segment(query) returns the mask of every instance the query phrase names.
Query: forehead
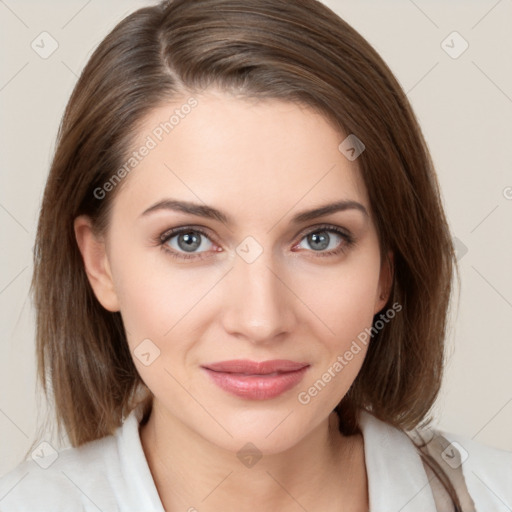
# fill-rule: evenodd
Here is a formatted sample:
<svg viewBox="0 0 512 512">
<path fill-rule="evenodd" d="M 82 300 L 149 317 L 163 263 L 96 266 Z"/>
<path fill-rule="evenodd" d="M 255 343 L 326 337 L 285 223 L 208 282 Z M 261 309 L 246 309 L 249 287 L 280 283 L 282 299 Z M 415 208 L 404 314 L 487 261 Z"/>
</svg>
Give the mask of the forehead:
<svg viewBox="0 0 512 512">
<path fill-rule="evenodd" d="M 217 91 L 210 91 L 199 95 L 184 96 L 162 105 L 150 112 L 139 129 L 133 151 L 138 153 L 129 172 L 124 179 L 122 190 L 116 200 L 133 210 L 144 210 L 152 202 L 169 197 L 203 203 L 231 211 L 261 216 L 268 212 L 270 217 L 282 214 L 297 205 L 298 209 L 332 200 L 358 200 L 370 210 L 366 189 L 356 162 L 350 161 L 337 149 L 345 137 L 325 117 L 308 107 L 273 99 L 257 100 L 238 97 Z"/>
</svg>

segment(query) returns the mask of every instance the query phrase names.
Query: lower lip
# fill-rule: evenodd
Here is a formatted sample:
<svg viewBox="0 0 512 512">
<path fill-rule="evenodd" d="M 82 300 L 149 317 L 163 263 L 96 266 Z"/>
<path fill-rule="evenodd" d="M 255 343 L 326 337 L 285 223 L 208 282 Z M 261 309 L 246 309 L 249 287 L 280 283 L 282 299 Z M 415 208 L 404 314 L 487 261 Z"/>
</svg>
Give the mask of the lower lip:
<svg viewBox="0 0 512 512">
<path fill-rule="evenodd" d="M 224 390 L 239 397 L 254 400 L 264 400 L 274 398 L 291 389 L 297 385 L 303 378 L 308 366 L 301 369 L 269 376 L 261 375 L 247 375 L 214 371 L 207 368 L 203 368 L 208 374 L 215 384 Z"/>
</svg>

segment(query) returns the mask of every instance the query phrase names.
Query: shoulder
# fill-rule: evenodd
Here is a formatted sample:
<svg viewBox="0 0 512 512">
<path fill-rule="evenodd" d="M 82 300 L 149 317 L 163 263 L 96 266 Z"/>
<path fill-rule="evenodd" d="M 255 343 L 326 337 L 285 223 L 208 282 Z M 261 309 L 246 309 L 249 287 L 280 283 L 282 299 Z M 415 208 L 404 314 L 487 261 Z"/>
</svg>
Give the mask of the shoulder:
<svg viewBox="0 0 512 512">
<path fill-rule="evenodd" d="M 365 459 L 368 477 L 370 498 L 376 510 L 412 510 L 436 511 L 434 490 L 428 485 L 430 480 L 416 445 L 425 444 L 427 452 L 432 455 L 446 475 L 460 485 L 464 484 L 477 510 L 497 512 L 512 512 L 512 452 L 492 447 L 472 439 L 446 431 L 435 426 L 409 431 L 405 431 L 383 421 L 366 411 L 361 411 L 360 424 L 364 437 Z"/>
<path fill-rule="evenodd" d="M 433 427 L 429 427 L 425 429 L 416 429 L 408 433 L 414 445 L 423 440 L 427 445 L 424 449 L 436 459 L 445 473 L 452 479 L 462 478 L 469 494 L 474 503 L 477 510 L 512 511 L 512 452 L 487 445 L 468 437 L 457 434 Z"/>
<path fill-rule="evenodd" d="M 444 451 L 443 459 L 449 465 L 461 465 L 468 490 L 474 501 L 477 510 L 492 507 L 492 510 L 501 511 L 512 511 L 512 451 L 500 449 L 484 444 L 468 437 L 441 430 L 435 430 L 436 433 L 441 435 L 450 442 Z M 453 450 L 457 450 L 459 455 L 454 461 Z"/>
<path fill-rule="evenodd" d="M 106 511 L 117 510 L 110 494 L 105 492 L 106 483 L 116 478 L 119 466 L 116 439 L 113 435 L 78 446 L 56 451 L 49 443 L 43 442 L 34 450 L 32 457 L 22 462 L 12 470 L 0 478 L 0 510 L 11 512 L 30 512 L 43 511 L 62 512 L 72 510 L 94 511 L 101 510 Z"/>
</svg>

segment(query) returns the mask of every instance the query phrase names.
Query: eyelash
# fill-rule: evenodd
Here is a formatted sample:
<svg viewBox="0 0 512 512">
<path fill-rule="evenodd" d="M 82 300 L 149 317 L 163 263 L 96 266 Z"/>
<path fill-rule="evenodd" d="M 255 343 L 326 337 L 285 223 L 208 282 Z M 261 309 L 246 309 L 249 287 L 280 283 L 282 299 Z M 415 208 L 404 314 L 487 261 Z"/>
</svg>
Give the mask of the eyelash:
<svg viewBox="0 0 512 512">
<path fill-rule="evenodd" d="M 198 259 L 200 260 L 208 258 L 208 256 L 203 256 L 204 253 L 191 253 L 189 254 L 178 252 L 168 247 L 167 242 L 172 238 L 183 233 L 198 233 L 205 237 L 212 242 L 215 243 L 205 231 L 199 227 L 187 226 L 174 228 L 165 232 L 158 236 L 156 242 L 167 253 L 172 257 L 178 259 Z M 324 224 L 325 225 L 316 226 L 311 230 L 301 235 L 299 243 L 308 236 L 315 233 L 333 232 L 340 236 L 343 240 L 340 246 L 336 249 L 326 252 L 311 251 L 316 252 L 319 257 L 324 257 L 335 256 L 345 252 L 355 244 L 355 239 L 349 234 L 337 227 L 332 225 Z"/>
</svg>

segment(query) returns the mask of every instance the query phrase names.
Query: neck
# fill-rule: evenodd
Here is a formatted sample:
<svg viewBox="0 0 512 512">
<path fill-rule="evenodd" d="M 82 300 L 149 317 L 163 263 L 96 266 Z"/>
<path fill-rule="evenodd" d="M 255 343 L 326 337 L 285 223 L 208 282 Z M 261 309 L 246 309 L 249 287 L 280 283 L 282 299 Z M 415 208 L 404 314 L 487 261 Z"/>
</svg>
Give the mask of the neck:
<svg viewBox="0 0 512 512">
<path fill-rule="evenodd" d="M 236 511 L 247 512 L 258 510 L 296 510 L 301 507 L 307 510 L 367 510 L 366 506 L 360 507 L 362 492 L 367 502 L 367 486 L 361 435 L 346 437 L 340 433 L 337 414 L 333 413 L 289 450 L 264 456 L 256 462 L 238 458 L 236 453 L 213 444 L 175 418 L 162 412 L 158 408 L 152 411 L 147 423 L 140 428 L 140 437 L 146 457 L 162 502 L 166 510 Z"/>
</svg>

